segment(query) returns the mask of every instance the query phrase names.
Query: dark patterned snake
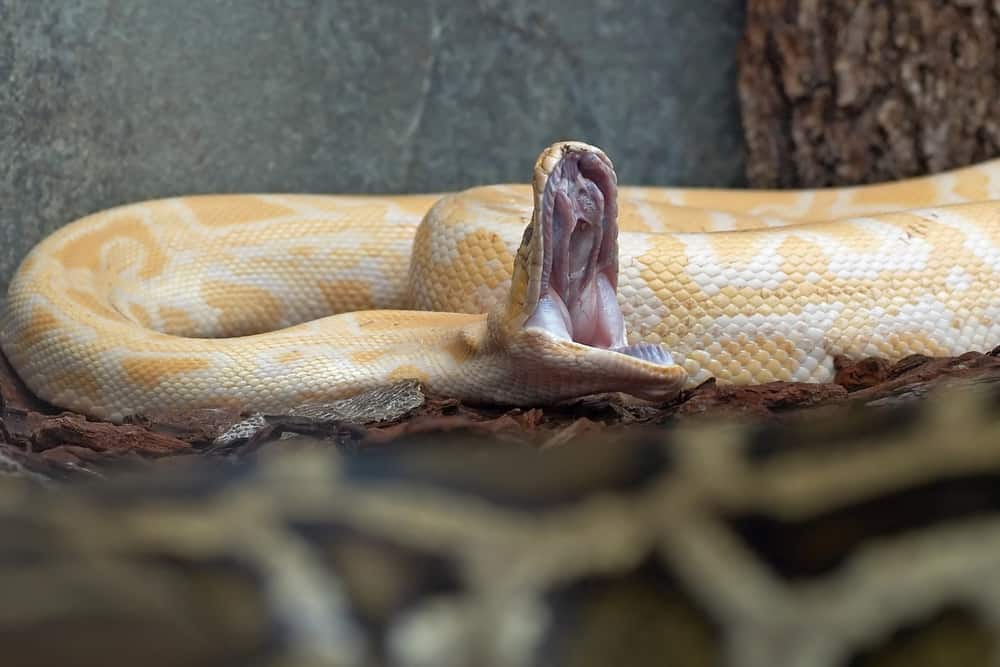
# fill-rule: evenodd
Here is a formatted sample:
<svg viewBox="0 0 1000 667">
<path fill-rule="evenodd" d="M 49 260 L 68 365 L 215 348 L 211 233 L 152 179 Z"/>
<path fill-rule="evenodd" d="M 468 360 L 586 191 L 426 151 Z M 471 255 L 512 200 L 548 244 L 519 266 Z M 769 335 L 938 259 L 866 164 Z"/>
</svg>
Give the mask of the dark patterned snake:
<svg viewBox="0 0 1000 667">
<path fill-rule="evenodd" d="M 465 442 L 336 453 L 331 447 L 283 445 L 251 466 L 215 466 L 52 489 L 20 476 L 0 482 L 0 635 L 7 665 L 403 665 L 407 666 L 654 665 L 757 667 L 817 667 L 887 665 L 997 665 L 1000 594 L 1000 403 L 985 383 L 892 409 L 823 413 L 778 424 L 685 422 L 675 427 L 537 450 Z"/>
</svg>

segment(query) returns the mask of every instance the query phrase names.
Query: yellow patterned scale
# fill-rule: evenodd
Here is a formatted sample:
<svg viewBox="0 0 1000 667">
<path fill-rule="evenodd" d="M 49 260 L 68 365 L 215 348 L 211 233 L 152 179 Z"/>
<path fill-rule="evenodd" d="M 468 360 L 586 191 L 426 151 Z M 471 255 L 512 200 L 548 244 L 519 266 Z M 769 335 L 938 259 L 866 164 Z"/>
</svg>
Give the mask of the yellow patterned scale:
<svg viewBox="0 0 1000 667">
<path fill-rule="evenodd" d="M 44 240 L 27 256 L 10 285 L 0 339 L 5 353 L 31 390 L 54 404 L 113 421 L 150 410 L 223 406 L 279 413 L 301 404 L 331 401 L 400 378 L 418 378 L 432 390 L 471 401 L 537 405 L 600 391 L 621 391 L 645 398 L 664 398 L 711 376 L 734 383 L 831 380 L 835 355 L 899 358 L 908 354 L 948 355 L 1000 345 L 1000 160 L 929 177 L 871 186 L 803 191 L 771 191 L 618 187 L 611 162 L 600 149 L 578 142 L 558 142 L 541 153 L 530 185 L 484 186 L 449 195 L 335 196 L 278 194 L 193 196 L 145 202 L 102 211 L 71 223 Z"/>
</svg>

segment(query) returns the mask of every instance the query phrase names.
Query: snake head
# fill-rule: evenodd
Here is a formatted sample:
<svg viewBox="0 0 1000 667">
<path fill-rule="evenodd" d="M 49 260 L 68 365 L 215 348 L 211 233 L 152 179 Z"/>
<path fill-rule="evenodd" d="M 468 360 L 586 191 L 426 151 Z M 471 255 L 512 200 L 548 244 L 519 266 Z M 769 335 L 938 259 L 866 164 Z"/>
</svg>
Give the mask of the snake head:
<svg viewBox="0 0 1000 667">
<path fill-rule="evenodd" d="M 658 345 L 640 342 L 628 344 L 624 318 L 617 299 L 618 269 L 617 179 L 611 161 L 600 149 L 580 142 L 560 142 L 544 150 L 535 164 L 533 182 L 534 209 L 515 259 L 511 288 L 506 305 L 491 314 L 490 329 L 518 367 L 518 383 L 536 388 L 547 396 L 557 399 L 603 391 L 619 391 L 652 400 L 674 396 L 688 377 L 683 367 L 673 362 L 670 353 Z"/>
</svg>

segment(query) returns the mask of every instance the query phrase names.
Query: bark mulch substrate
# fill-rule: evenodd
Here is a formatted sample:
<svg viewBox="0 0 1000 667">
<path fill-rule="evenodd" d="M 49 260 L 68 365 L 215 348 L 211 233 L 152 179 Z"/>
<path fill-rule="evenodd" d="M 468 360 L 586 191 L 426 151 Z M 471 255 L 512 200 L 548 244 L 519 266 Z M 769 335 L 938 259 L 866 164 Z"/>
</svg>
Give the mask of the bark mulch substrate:
<svg viewBox="0 0 1000 667">
<path fill-rule="evenodd" d="M 248 417 L 225 409 L 151 414 L 118 425 L 97 421 L 47 405 L 29 393 L 0 354 L 0 473 L 46 480 L 92 479 L 124 471 L 205 461 L 244 461 L 264 452 L 299 446 L 329 446 L 344 452 L 414 446 L 422 442 L 452 439 L 503 446 L 537 447 L 570 446 L 574 440 L 600 432 L 619 434 L 631 429 L 664 426 L 682 419 L 746 417 L 776 421 L 806 418 L 825 411 L 900 405 L 923 397 L 933 388 L 955 382 L 1000 382 L 1000 347 L 987 354 L 969 353 L 953 358 L 908 357 L 893 365 L 877 359 L 840 363 L 835 383 L 819 384 L 780 382 L 737 388 L 708 382 L 664 404 L 652 405 L 613 395 L 587 397 L 550 408 L 514 409 L 465 405 L 455 400 L 425 394 L 416 383 L 403 383 L 363 397 L 285 415 Z"/>
</svg>

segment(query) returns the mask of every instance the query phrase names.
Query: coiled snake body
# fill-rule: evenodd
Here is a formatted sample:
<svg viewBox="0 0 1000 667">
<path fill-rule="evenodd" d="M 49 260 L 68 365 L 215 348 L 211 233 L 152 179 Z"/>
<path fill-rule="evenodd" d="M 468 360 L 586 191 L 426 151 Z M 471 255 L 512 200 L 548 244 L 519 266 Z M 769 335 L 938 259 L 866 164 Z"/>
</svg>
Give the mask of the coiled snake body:
<svg viewBox="0 0 1000 667">
<path fill-rule="evenodd" d="M 488 186 L 442 197 L 427 195 L 393 197 L 262 195 L 180 197 L 114 208 L 76 221 L 47 238 L 28 255 L 10 285 L 2 348 L 32 391 L 58 405 L 114 421 L 145 410 L 224 406 L 279 412 L 304 403 L 329 401 L 399 378 L 418 378 L 433 390 L 473 401 L 537 404 L 600 391 L 618 391 L 659 399 L 712 376 L 728 383 L 831 380 L 835 355 L 899 358 L 912 353 L 942 355 L 988 349 L 1000 342 L 1000 203 L 1000 160 L 932 177 L 876 186 L 793 192 L 618 188 L 611 162 L 599 148 L 563 141 L 543 151 L 536 164 L 532 186 Z"/>
</svg>

